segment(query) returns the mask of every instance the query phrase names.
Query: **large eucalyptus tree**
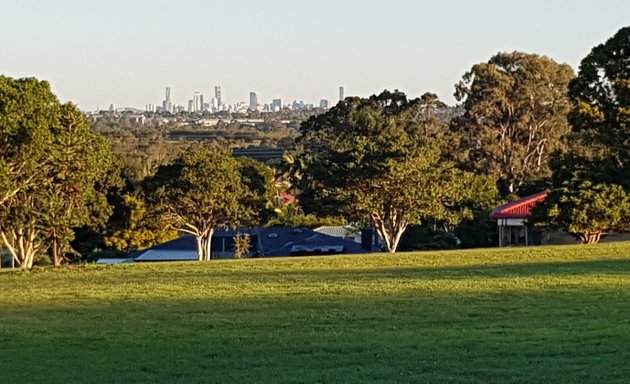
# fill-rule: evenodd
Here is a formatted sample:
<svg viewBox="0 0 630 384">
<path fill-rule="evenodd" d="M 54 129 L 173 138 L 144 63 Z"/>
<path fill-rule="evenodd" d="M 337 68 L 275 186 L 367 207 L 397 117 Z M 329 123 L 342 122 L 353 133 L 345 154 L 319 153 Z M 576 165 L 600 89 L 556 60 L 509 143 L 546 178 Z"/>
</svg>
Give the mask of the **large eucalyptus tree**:
<svg viewBox="0 0 630 384">
<path fill-rule="evenodd" d="M 453 121 L 452 129 L 459 134 L 461 150 L 467 154 L 464 163 L 469 170 L 497 177 L 499 190 L 503 195 L 517 194 L 526 183 L 550 177 L 551 173 L 548 163 L 551 153 L 565 150 L 567 146 L 565 137 L 570 130 L 567 119 L 571 106 L 567 93 L 569 83 L 574 77 L 574 71 L 567 64 L 559 64 L 547 57 L 519 52 L 495 54 L 489 61 L 474 65 L 456 86 L 455 98 L 462 103 L 464 114 Z"/>
</svg>

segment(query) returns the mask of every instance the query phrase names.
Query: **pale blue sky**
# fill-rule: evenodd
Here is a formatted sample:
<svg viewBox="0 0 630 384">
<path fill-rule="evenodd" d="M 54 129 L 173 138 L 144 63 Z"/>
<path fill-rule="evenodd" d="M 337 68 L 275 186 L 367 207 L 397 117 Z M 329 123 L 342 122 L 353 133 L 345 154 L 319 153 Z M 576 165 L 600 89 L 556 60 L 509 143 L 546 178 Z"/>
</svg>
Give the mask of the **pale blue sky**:
<svg viewBox="0 0 630 384">
<path fill-rule="evenodd" d="M 54 90 L 63 101 L 73 101 L 85 110 L 114 105 L 144 108 L 145 103 L 161 103 L 165 86 L 171 86 L 175 102 L 185 104 L 195 90 L 211 96 L 214 85 L 221 85 L 226 102 L 246 101 L 249 91 L 257 91 L 261 103 L 282 97 L 286 103 L 298 98 L 315 104 L 323 97 L 336 103 L 338 86 L 345 85 L 346 95 L 366 96 L 384 89 L 400 89 L 414 97 L 430 90 L 452 105 L 454 85 L 473 64 L 489 59 L 495 52 L 517 50 L 543 54 L 576 67 L 593 46 L 604 41 L 623 26 L 630 24 L 630 0 L 571 1 L 547 0 L 510 1 L 332 0 L 303 1 L 299 0 L 112 0 L 108 1 L 72 0 L 0 0 L 0 74 L 16 77 L 33 76 L 50 81 Z"/>
</svg>

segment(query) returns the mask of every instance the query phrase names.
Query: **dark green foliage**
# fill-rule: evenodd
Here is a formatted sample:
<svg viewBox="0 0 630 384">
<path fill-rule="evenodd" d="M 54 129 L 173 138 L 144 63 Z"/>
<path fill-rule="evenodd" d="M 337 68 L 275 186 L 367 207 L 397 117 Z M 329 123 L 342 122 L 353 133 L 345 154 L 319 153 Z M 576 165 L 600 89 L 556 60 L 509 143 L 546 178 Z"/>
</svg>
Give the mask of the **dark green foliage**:
<svg viewBox="0 0 630 384">
<path fill-rule="evenodd" d="M 490 220 L 489 216 L 491 211 L 480 211 L 475 213 L 472 219 L 464 219 L 456 228 L 454 232 L 455 236 L 460 240 L 459 247 L 462 248 L 483 248 L 496 246 L 498 243 L 498 231 L 496 221 Z"/>
<path fill-rule="evenodd" d="M 406 230 L 401 239 L 398 250 L 404 252 L 422 250 L 430 250 L 453 249 L 459 247 L 459 242 L 455 234 L 442 230 L 435 230 L 429 226 L 426 225 L 422 226 L 412 225 Z"/>
<path fill-rule="evenodd" d="M 250 223 L 263 224 L 267 223 L 276 217 L 273 207 L 273 203 L 279 191 L 275 184 L 275 174 L 273 169 L 263 163 L 247 157 L 237 158 L 240 166 L 240 173 L 243 181 L 250 191 L 249 200 L 245 204 L 252 208 L 255 214 L 250 221 Z"/>
<path fill-rule="evenodd" d="M 165 226 L 140 196 L 128 194 L 123 196 L 124 219 L 124 223 L 122 228 L 112 233 L 104 239 L 104 245 L 118 251 L 127 253 L 148 248 L 160 243 L 175 239 L 178 235 L 177 232 Z"/>
<path fill-rule="evenodd" d="M 51 164 L 50 183 L 46 197 L 46 205 L 42 217 L 42 224 L 47 230 L 50 256 L 56 266 L 60 265 L 70 250 L 70 242 L 75 238 L 74 229 L 86 226 L 103 229 L 113 211 L 106 196 L 111 188 L 119 189 L 122 182 L 117 176 L 117 167 L 108 143 L 103 137 L 91 130 L 86 117 L 70 104 L 62 105 L 60 126 L 51 128 L 54 139 L 47 157 Z"/>
<path fill-rule="evenodd" d="M 605 149 L 605 155 L 610 157 L 610 161 L 616 168 L 615 176 L 624 187 L 630 190 L 630 27 L 623 27 L 606 42 L 593 48 L 587 57 L 583 59 L 580 65 L 577 77 L 571 82 L 569 94 L 574 104 L 570 119 L 574 131 L 582 133 L 588 142 L 599 144 Z"/>
</svg>

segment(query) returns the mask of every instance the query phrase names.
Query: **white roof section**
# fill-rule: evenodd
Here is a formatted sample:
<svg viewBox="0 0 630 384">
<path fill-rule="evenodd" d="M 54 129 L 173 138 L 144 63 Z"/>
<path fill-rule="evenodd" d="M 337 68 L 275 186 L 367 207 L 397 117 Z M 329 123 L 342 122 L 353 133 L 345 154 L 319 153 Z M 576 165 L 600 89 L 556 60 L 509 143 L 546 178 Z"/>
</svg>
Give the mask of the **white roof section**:
<svg viewBox="0 0 630 384">
<path fill-rule="evenodd" d="M 148 261 L 194 261 L 198 260 L 198 258 L 196 250 L 151 250 L 151 249 L 144 252 L 133 260 L 137 262 Z"/>
<path fill-rule="evenodd" d="M 337 237 L 348 237 L 358 235 L 360 236 L 360 231 L 356 228 L 352 226 L 322 226 L 313 230 L 316 232 L 327 235 Z"/>
<path fill-rule="evenodd" d="M 110 265 L 113 264 L 128 263 L 133 262 L 133 259 L 127 258 L 101 258 L 96 261 L 96 264 Z"/>
</svg>

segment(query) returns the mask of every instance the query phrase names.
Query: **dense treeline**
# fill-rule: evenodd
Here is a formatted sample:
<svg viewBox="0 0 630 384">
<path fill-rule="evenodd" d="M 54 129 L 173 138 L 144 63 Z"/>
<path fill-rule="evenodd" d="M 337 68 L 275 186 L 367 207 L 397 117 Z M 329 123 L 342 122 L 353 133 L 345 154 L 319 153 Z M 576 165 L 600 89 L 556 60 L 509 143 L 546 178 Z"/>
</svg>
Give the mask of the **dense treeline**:
<svg viewBox="0 0 630 384">
<path fill-rule="evenodd" d="M 153 174 L 159 166 L 173 161 L 179 153 L 202 146 L 217 148 L 291 148 L 297 135 L 300 122 L 315 113 L 283 111 L 261 115 L 255 111 L 247 115 L 220 113 L 207 116 L 170 116 L 164 117 L 151 113 L 145 122 L 132 122 L 126 113 L 103 112 L 92 123 L 92 128 L 110 140 L 113 151 L 123 159 L 126 171 L 130 177 L 140 180 Z M 256 123 L 245 123 L 240 121 L 253 119 Z M 204 119 L 212 121 L 212 125 L 204 124 Z"/>
<path fill-rule="evenodd" d="M 568 231 L 586 243 L 597 242 L 610 231 L 630 231 L 630 26 L 597 47 L 583 60 L 576 75 L 570 67 L 540 55 L 517 52 L 498 54 L 468 70 L 456 85 L 457 107 L 451 109 L 430 92 L 412 100 L 399 91 L 386 91 L 368 98 L 348 97 L 323 114 L 304 116 L 299 128 L 269 120 L 256 127 L 235 122 L 221 123 L 210 128 L 199 125 L 121 125 L 106 117 L 92 126 L 73 104 L 61 104 L 44 81 L 0 77 L 0 237 L 8 259 L 21 268 L 30 268 L 39 260 L 50 260 L 56 267 L 73 260 L 83 260 L 98 251 L 132 252 L 188 232 L 197 239 L 199 260 L 209 260 L 213 232 L 218 228 L 257 225 L 311 225 L 346 222 L 375 228 L 386 251 L 430 247 L 473 247 L 493 244 L 494 230 L 487 213 L 499 203 L 545 189 L 553 192 L 534 212 L 535 225 Z M 250 159 L 233 157 L 229 149 L 248 145 L 254 136 L 258 144 L 290 148 L 282 164 L 271 166 Z"/>
</svg>

